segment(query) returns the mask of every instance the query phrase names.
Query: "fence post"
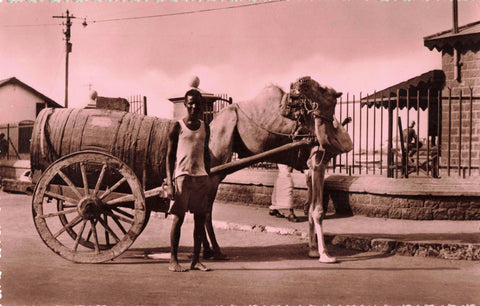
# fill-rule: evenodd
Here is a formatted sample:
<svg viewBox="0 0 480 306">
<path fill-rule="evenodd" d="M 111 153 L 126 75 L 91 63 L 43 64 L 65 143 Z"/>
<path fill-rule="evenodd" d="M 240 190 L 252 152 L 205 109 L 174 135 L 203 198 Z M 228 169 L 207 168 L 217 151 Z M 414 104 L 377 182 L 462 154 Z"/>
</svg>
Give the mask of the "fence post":
<svg viewBox="0 0 480 306">
<path fill-rule="evenodd" d="M 470 125 L 469 138 L 469 163 L 468 167 L 469 171 L 469 176 L 471 176 L 472 156 L 472 143 L 473 123 L 472 119 L 473 113 L 473 89 L 474 88 L 470 87 L 470 117 L 469 115 L 470 122 L 469 127 Z"/>
<path fill-rule="evenodd" d="M 459 134 L 458 153 L 458 176 L 461 176 L 461 169 L 462 159 L 461 155 L 462 151 L 462 106 L 463 98 L 462 94 L 463 90 L 461 89 L 460 88 L 459 103 Z"/>
<path fill-rule="evenodd" d="M 390 93 L 388 93 L 388 135 L 387 156 L 387 177 L 393 178 L 394 176 L 393 159 L 393 155 L 392 151 L 393 147 L 393 109 L 391 104 L 391 100 Z"/>
<path fill-rule="evenodd" d="M 10 144 L 10 124 L 7 124 L 7 160 L 9 160 L 9 156 Z"/>
<path fill-rule="evenodd" d="M 380 141 L 381 139 L 380 146 L 380 175 L 383 175 L 383 134 L 384 118 L 383 99 L 383 94 L 381 98 L 380 117 L 381 126 L 382 128 L 380 130 Z M 376 96 L 376 93 L 375 94 Z"/>
<path fill-rule="evenodd" d="M 447 168 L 447 175 L 450 176 L 450 169 L 451 163 L 450 159 L 451 155 L 451 133 L 452 117 L 451 119 L 452 112 L 451 97 L 452 99 L 451 92 L 451 88 L 448 88 L 449 92 L 448 103 L 448 141 Z"/>
<path fill-rule="evenodd" d="M 147 97 L 145 96 L 143 96 L 143 101 L 144 115 L 147 115 Z"/>
<path fill-rule="evenodd" d="M 353 131 L 352 148 L 352 173 L 355 174 L 355 152 L 354 154 L 355 148 L 355 123 L 353 126 Z M 353 122 L 355 122 L 355 95 L 353 95 L 352 108 L 352 109 L 353 115 L 352 113 L 353 118 Z"/>
<path fill-rule="evenodd" d="M 427 118 L 427 166 L 427 176 L 430 176 L 430 161 L 431 163 L 430 156 L 430 88 L 428 88 L 427 91 L 427 109 L 428 113 Z M 433 177 L 434 170 L 432 169 L 431 171 Z"/>
</svg>

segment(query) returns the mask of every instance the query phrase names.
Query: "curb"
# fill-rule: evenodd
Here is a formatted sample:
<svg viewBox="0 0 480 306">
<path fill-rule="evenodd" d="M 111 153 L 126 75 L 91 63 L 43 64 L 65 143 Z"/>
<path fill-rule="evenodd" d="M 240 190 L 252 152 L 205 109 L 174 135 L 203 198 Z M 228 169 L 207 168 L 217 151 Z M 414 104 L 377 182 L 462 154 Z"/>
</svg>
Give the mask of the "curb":
<svg viewBox="0 0 480 306">
<path fill-rule="evenodd" d="M 450 242 L 446 241 L 442 242 L 424 241 L 403 241 L 387 238 L 374 238 L 367 235 L 358 236 L 356 235 L 334 235 L 326 233 L 325 236 L 325 241 L 335 246 L 353 250 L 368 252 L 368 251 L 385 253 L 395 255 L 409 256 L 428 257 L 451 260 L 480 260 L 480 244 Z M 218 229 L 244 231 L 263 232 L 284 235 L 298 236 L 302 238 L 307 238 L 309 233 L 295 229 L 267 226 L 254 224 L 250 225 L 221 221 L 213 221 L 213 226 Z"/>
</svg>

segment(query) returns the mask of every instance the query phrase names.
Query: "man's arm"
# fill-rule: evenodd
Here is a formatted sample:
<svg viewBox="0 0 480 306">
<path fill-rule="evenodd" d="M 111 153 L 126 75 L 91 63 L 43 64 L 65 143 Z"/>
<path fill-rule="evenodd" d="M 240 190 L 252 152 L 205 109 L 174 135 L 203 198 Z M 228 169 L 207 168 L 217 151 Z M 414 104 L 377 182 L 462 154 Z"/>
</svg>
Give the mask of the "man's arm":
<svg viewBox="0 0 480 306">
<path fill-rule="evenodd" d="M 211 165 L 209 145 L 210 131 L 209 125 L 207 124 L 205 124 L 206 134 L 205 138 L 204 153 L 204 158 L 205 170 L 206 170 L 209 175 L 210 173 L 210 169 Z"/>
<path fill-rule="evenodd" d="M 172 127 L 169 132 L 168 139 L 166 162 L 166 181 L 168 190 L 167 191 L 169 198 L 173 199 L 174 190 L 173 189 L 173 183 L 175 166 L 177 149 L 178 139 L 180 130 L 180 126 L 178 122 L 176 122 Z"/>
</svg>

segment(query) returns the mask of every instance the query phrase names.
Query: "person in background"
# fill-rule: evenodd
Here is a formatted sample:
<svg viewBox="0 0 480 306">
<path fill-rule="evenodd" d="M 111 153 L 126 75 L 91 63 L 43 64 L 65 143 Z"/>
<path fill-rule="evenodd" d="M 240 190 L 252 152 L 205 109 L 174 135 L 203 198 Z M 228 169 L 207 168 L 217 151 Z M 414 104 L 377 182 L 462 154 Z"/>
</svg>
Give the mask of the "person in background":
<svg viewBox="0 0 480 306">
<path fill-rule="evenodd" d="M 9 148 L 7 138 L 6 140 L 5 135 L 4 133 L 0 133 L 0 159 L 7 157 Z"/>
<path fill-rule="evenodd" d="M 406 147 L 407 147 L 409 152 L 409 156 L 412 157 L 417 151 L 417 142 L 418 144 L 418 148 L 422 148 L 423 144 L 422 142 L 418 140 L 418 137 L 414 127 L 415 127 L 415 121 L 412 121 L 409 127 L 403 130 L 403 138 L 406 143 Z"/>
<path fill-rule="evenodd" d="M 272 194 L 269 215 L 282 218 L 286 216 L 281 211 L 285 211 L 289 214 L 285 217 L 287 217 L 288 221 L 293 222 L 297 222 L 299 221 L 297 217 L 294 212 L 294 207 L 293 194 L 294 184 L 293 180 L 292 175 L 293 168 L 287 165 L 277 164 L 279 171 L 274 186 Z"/>
</svg>

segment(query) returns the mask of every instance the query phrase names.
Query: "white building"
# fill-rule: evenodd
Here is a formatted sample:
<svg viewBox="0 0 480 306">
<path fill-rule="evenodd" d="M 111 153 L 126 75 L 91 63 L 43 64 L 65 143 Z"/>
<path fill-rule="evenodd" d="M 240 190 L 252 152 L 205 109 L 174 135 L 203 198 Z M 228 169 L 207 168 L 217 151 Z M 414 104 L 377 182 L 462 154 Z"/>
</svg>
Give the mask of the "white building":
<svg viewBox="0 0 480 306">
<path fill-rule="evenodd" d="M 29 159 L 29 149 L 30 139 L 34 121 L 38 113 L 44 108 L 49 107 L 58 108 L 63 107 L 54 101 L 38 91 L 14 77 L 0 80 L 0 133 L 4 133 L 9 139 L 9 159 Z"/>
</svg>

